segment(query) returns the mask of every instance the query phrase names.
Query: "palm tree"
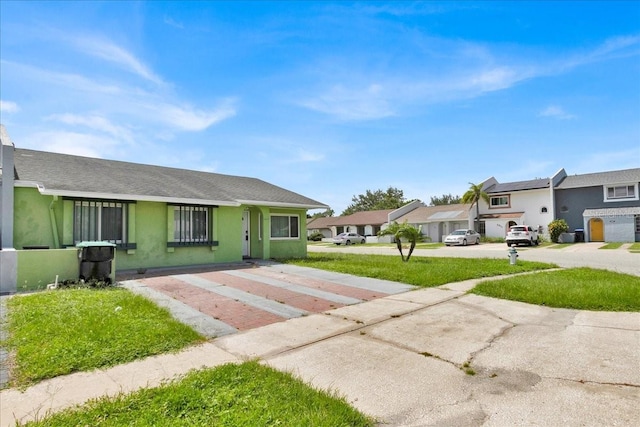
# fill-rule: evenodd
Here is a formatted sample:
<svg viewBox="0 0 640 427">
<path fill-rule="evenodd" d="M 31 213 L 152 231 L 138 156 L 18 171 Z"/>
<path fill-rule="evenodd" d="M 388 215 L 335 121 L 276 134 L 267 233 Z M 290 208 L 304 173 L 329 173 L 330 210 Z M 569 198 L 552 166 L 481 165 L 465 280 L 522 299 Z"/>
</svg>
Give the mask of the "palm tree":
<svg viewBox="0 0 640 427">
<path fill-rule="evenodd" d="M 489 204 L 489 197 L 486 192 L 483 191 L 483 183 L 477 184 L 470 183 L 470 188 L 464 194 L 461 199 L 462 203 L 475 204 L 476 206 L 476 212 L 475 231 L 478 232 L 480 216 L 479 213 L 479 201 L 483 200 Z"/>
<path fill-rule="evenodd" d="M 396 244 L 401 256 L 403 262 L 408 262 L 416 246 L 417 242 L 425 240 L 425 236 L 422 235 L 420 227 L 416 228 L 415 226 L 409 224 L 405 221 L 403 224 L 399 224 L 394 220 L 386 229 L 382 230 L 378 233 L 379 236 L 390 235 L 394 236 Z M 409 253 L 405 259 L 402 248 L 402 238 L 410 242 L 410 246 Z"/>
</svg>

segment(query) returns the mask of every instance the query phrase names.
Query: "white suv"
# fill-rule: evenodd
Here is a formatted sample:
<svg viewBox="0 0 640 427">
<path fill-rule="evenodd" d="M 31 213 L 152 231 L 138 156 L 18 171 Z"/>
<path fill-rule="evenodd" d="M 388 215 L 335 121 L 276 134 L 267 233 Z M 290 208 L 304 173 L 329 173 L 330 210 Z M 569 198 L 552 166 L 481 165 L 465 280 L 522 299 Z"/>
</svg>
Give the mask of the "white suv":
<svg viewBox="0 0 640 427">
<path fill-rule="evenodd" d="M 517 245 L 522 243 L 530 246 L 535 244 L 537 246 L 539 243 L 538 234 L 537 230 L 532 229 L 532 227 L 525 225 L 515 225 L 510 228 L 507 234 L 506 238 L 506 242 L 507 246 Z"/>
</svg>

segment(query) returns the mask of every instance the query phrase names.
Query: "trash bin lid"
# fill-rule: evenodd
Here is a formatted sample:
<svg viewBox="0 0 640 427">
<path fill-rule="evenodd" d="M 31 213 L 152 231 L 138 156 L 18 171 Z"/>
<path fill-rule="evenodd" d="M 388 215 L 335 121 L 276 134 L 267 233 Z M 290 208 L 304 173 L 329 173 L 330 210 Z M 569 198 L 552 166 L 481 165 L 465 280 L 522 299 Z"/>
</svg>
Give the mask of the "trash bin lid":
<svg viewBox="0 0 640 427">
<path fill-rule="evenodd" d="M 584 229 L 582 228 L 579 228 L 575 229 L 575 232 L 584 232 Z"/>
<path fill-rule="evenodd" d="M 110 242 L 100 241 L 83 241 L 76 244 L 76 247 L 80 248 L 89 247 L 116 247 L 116 244 Z"/>
</svg>

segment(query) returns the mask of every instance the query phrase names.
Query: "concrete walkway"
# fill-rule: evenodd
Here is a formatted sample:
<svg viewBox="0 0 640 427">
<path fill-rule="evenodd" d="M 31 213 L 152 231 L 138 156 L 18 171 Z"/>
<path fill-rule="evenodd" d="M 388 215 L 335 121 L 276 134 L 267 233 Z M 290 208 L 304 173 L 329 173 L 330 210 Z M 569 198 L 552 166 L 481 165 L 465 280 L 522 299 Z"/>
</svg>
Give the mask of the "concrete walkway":
<svg viewBox="0 0 640 427">
<path fill-rule="evenodd" d="M 266 326 L 230 334 L 176 354 L 158 356 L 105 370 L 76 374 L 45 381 L 22 392 L 12 389 L 0 391 L 0 426 L 11 426 L 16 420 L 28 421 L 102 395 L 113 395 L 155 385 L 183 374 L 191 369 L 256 358 L 273 367 L 291 372 L 318 388 L 338 391 L 355 407 L 375 417 L 382 425 L 403 426 L 446 425 L 467 426 L 555 425 L 572 426 L 606 425 L 640 426 L 640 313 L 590 312 L 542 307 L 466 294 L 478 281 L 472 280 L 435 288 L 410 291 L 270 324 Z M 283 274 L 322 276 L 328 272 L 284 265 L 278 267 Z M 354 285 L 369 280 L 344 275 Z"/>
</svg>

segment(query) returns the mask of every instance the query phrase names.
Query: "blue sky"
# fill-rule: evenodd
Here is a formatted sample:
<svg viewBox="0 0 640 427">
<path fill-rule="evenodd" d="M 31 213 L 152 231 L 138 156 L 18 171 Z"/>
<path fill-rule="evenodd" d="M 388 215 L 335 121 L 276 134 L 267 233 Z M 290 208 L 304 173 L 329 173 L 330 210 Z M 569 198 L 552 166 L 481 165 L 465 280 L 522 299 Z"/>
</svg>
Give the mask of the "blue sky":
<svg viewBox="0 0 640 427">
<path fill-rule="evenodd" d="M 70 2 L 1 1 L 0 6 L 0 118 L 17 147 L 90 156 L 260 178 L 328 204 L 338 214 L 349 205 L 354 195 L 395 186 L 409 199 L 463 193 L 470 185 L 494 175 L 500 183 L 552 176 L 562 166 L 571 174 L 640 167 L 640 1 L 503 2 L 159 2 Z"/>
</svg>

